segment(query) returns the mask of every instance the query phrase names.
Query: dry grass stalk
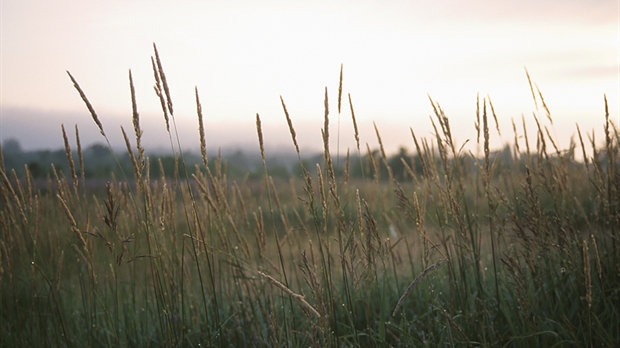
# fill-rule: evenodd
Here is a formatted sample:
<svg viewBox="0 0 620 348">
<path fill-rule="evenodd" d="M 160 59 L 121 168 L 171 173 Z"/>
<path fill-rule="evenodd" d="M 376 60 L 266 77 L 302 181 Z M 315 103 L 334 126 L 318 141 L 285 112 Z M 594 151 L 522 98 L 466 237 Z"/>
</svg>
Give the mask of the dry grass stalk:
<svg viewBox="0 0 620 348">
<path fill-rule="evenodd" d="M 66 157 L 68 162 L 72 178 L 74 190 L 77 196 L 78 188 L 78 179 L 73 158 L 72 157 L 72 153 L 63 123 L 61 126 L 64 143 Z"/>
<path fill-rule="evenodd" d="M 528 158 L 529 159 L 530 154 L 530 150 L 529 141 L 527 133 L 526 123 L 524 115 L 522 115 L 522 126 L 524 133 L 524 137 L 526 148 L 526 155 Z"/>
<path fill-rule="evenodd" d="M 290 117 L 285 104 L 283 100 L 282 96 L 280 96 L 281 103 L 283 108 L 291 136 L 298 156 L 300 156 L 300 152 L 298 144 L 296 138 L 296 133 L 294 128 Z"/>
<path fill-rule="evenodd" d="M 379 170 L 378 168 L 372 152 L 368 144 L 369 143 L 366 143 L 367 151 L 367 156 L 372 170 L 375 183 L 379 184 L 380 175 Z"/>
<path fill-rule="evenodd" d="M 324 313 L 326 311 L 322 285 L 317 276 L 316 271 L 316 265 L 314 262 L 313 248 L 311 240 L 309 242 L 310 246 L 309 246 L 311 255 L 312 267 L 306 255 L 306 251 L 303 251 L 302 258 L 303 264 L 299 264 L 299 268 L 304 275 L 304 279 L 310 288 L 312 295 L 315 300 L 320 311 Z"/>
<path fill-rule="evenodd" d="M 324 140 L 324 153 L 325 165 L 327 169 L 330 180 L 334 180 L 334 173 L 332 160 L 331 155 L 329 149 L 329 132 L 326 132 L 323 128 L 321 131 L 322 136 Z M 326 121 L 326 126 L 328 123 L 328 121 Z"/>
<path fill-rule="evenodd" d="M 537 84 L 535 85 L 543 107 L 546 112 L 547 117 L 549 120 L 552 125 L 553 123 L 553 121 L 551 117 L 551 114 L 546 104 L 542 94 Z"/>
<path fill-rule="evenodd" d="M 352 102 L 350 93 L 348 96 L 350 107 L 352 118 L 354 129 L 354 134 L 358 151 L 359 153 L 360 151 L 360 145 L 358 128 L 356 120 Z"/>
<path fill-rule="evenodd" d="M 490 158 L 490 154 L 489 143 L 490 137 L 488 123 L 488 119 L 486 109 L 486 100 L 484 100 L 483 111 L 483 127 L 484 143 L 485 165 L 485 169 L 483 179 L 484 177 L 485 185 L 486 187 L 489 183 L 490 177 L 489 179 Z M 488 189 L 487 192 L 488 194 Z"/>
<path fill-rule="evenodd" d="M 24 202 L 26 207 L 27 207 L 31 212 L 33 208 L 34 186 L 34 179 L 31 172 L 28 167 L 28 165 L 25 165 L 24 168 L 25 177 L 26 185 L 26 199 Z"/>
<path fill-rule="evenodd" d="M 514 152 L 514 156 L 515 160 L 519 159 L 520 149 L 518 141 L 518 132 L 513 118 L 511 118 L 512 125 L 513 129 L 514 137 L 514 147 L 515 151 Z"/>
<path fill-rule="evenodd" d="M 413 204 L 416 211 L 416 226 L 424 239 L 425 243 L 425 256 L 425 262 L 424 266 L 426 266 L 428 262 L 430 255 L 427 250 L 427 244 L 430 243 L 433 249 L 438 251 L 445 260 L 449 259 L 439 248 L 428 236 L 426 233 L 425 224 L 425 220 L 426 210 L 425 205 L 420 206 L 417 195 L 414 191 L 414 199 Z"/>
<path fill-rule="evenodd" d="M 263 217 L 262 208 L 259 206 L 258 214 L 253 212 L 253 216 L 255 221 L 255 226 L 254 230 L 255 234 L 257 249 L 258 249 L 259 257 L 263 258 L 266 247 L 266 239 L 265 234 Z"/>
<path fill-rule="evenodd" d="M 60 202 L 64 212 L 71 226 L 71 230 L 73 231 L 80 242 L 84 250 L 88 253 L 87 245 L 82 233 L 77 226 L 77 224 L 63 197 L 59 194 L 56 194 L 57 197 Z"/>
<path fill-rule="evenodd" d="M 598 277 L 601 284 L 603 284 L 602 270 L 600 258 L 597 243 L 594 234 L 591 234 L 591 238 L 594 250 L 595 259 L 597 270 Z"/>
<path fill-rule="evenodd" d="M 495 123 L 496 129 L 498 133 L 498 134 L 501 138 L 501 132 L 500 130 L 498 121 L 497 116 L 494 109 L 491 99 L 489 95 L 487 95 L 487 97 Z"/>
<path fill-rule="evenodd" d="M 256 125 L 259 141 L 261 156 L 264 168 L 265 166 L 266 168 L 266 160 L 264 146 L 263 135 L 262 130 L 260 117 L 258 113 L 256 115 Z"/>
<path fill-rule="evenodd" d="M 528 82 L 533 99 L 535 104 L 536 110 L 538 110 L 538 104 L 532 81 L 531 80 L 528 70 L 525 67 L 525 71 L 528 81 Z"/>
<path fill-rule="evenodd" d="M 604 95 L 605 113 L 605 141 L 608 163 L 607 169 L 608 185 L 608 196 L 609 204 L 612 205 L 612 199 L 611 197 L 614 185 L 613 181 L 617 180 L 615 174 L 616 168 L 615 163 L 615 159 L 618 155 L 617 149 L 614 149 L 613 141 L 611 131 L 613 127 L 615 132 L 615 127 L 611 121 L 609 115 L 609 110 L 606 95 Z"/>
<path fill-rule="evenodd" d="M 136 146 L 138 151 L 138 155 L 137 162 L 141 172 L 144 167 L 144 157 L 145 151 L 141 144 L 141 140 L 143 132 L 140 127 L 139 116 L 137 109 L 137 104 L 135 94 L 135 90 L 131 70 L 129 70 L 129 75 L 130 87 L 132 106 L 132 121 L 134 129 L 136 140 Z"/>
<path fill-rule="evenodd" d="M 69 76 L 80 96 L 86 105 L 94 121 L 97 125 L 99 129 L 101 134 L 105 137 L 106 137 L 103 127 L 94 109 L 81 88 L 69 71 L 66 72 Z"/>
<path fill-rule="evenodd" d="M 174 117 L 173 106 L 170 93 L 165 74 L 163 70 L 162 64 L 155 43 L 153 43 L 153 45 L 157 67 L 158 74 L 162 83 L 164 91 L 166 97 L 168 110 L 171 116 Z"/>
<path fill-rule="evenodd" d="M 366 266 L 368 270 L 376 270 L 377 265 L 376 256 L 382 254 L 382 245 L 378 230 L 378 225 L 376 219 L 372 215 L 369 207 L 366 201 L 362 200 L 364 207 L 364 213 L 363 213 L 365 224 L 365 247 L 363 250 L 366 261 Z M 372 271 L 372 276 L 369 272 L 369 276 L 376 277 L 376 273 Z"/>
<path fill-rule="evenodd" d="M 559 149 L 552 137 L 548 128 L 548 127 L 545 126 L 544 128 L 548 138 L 554 148 L 555 152 L 556 150 L 556 155 L 559 157 L 557 158 L 561 157 L 561 154 Z"/>
<path fill-rule="evenodd" d="M 59 177 L 54 164 L 52 162 L 51 165 L 50 165 L 52 173 L 58 192 L 61 196 L 65 196 L 66 194 L 66 190 L 63 188 L 65 188 Z"/>
<path fill-rule="evenodd" d="M 318 185 L 318 189 L 320 194 L 320 198 L 322 207 L 322 212 L 325 223 L 327 221 L 328 213 L 328 204 L 325 192 L 324 180 L 320 164 L 316 163 L 317 175 Z M 327 223 L 324 224 L 325 230 L 327 229 Z"/>
<path fill-rule="evenodd" d="M 446 319 L 449 322 L 450 326 L 458 332 L 466 343 L 468 347 L 472 347 L 470 339 L 468 338 L 463 330 L 452 318 L 447 312 L 445 309 L 438 310 Z"/>
<path fill-rule="evenodd" d="M 442 133 L 445 138 L 445 142 L 450 148 L 454 157 L 457 157 L 456 149 L 451 132 L 450 123 L 449 125 L 449 120 L 442 109 L 439 103 L 434 102 L 429 95 L 428 97 L 433 107 L 435 114 L 442 129 Z M 439 133 L 436 132 L 438 140 L 439 140 Z"/>
<path fill-rule="evenodd" d="M 395 317 L 398 311 L 401 307 L 403 305 L 404 301 L 409 294 L 417 284 L 444 263 L 446 259 L 441 259 L 434 264 L 428 267 L 415 278 L 410 284 L 401 296 L 394 309 L 391 315 Z"/>
<path fill-rule="evenodd" d="M 80 175 L 82 179 L 82 182 L 85 182 L 85 167 L 83 158 L 81 145 L 78 128 L 77 123 L 75 126 L 76 143 L 77 147 L 78 156 L 80 171 Z"/>
<path fill-rule="evenodd" d="M 340 115 L 341 111 L 341 100 L 342 96 L 343 78 L 343 65 L 341 62 L 340 73 L 339 81 L 338 96 L 338 112 Z"/>
<path fill-rule="evenodd" d="M 208 166 L 208 161 L 206 147 L 206 140 L 204 127 L 202 109 L 200 101 L 197 87 L 195 87 L 195 93 L 197 113 L 199 126 L 200 146 L 201 154 L 205 168 L 209 167 Z"/>
<path fill-rule="evenodd" d="M 60 289 L 60 280 L 62 267 L 64 259 L 64 249 L 63 251 L 62 249 L 61 254 L 58 260 L 57 267 L 56 276 L 54 282 L 56 291 L 58 292 Z"/>
<path fill-rule="evenodd" d="M 271 189 L 273 193 L 273 197 L 280 216 L 280 220 L 282 221 L 284 230 L 286 234 L 287 238 L 287 242 L 292 246 L 291 242 L 293 244 L 291 233 L 292 229 L 288 220 L 286 217 L 285 212 L 280 202 L 278 191 L 274 182 L 273 177 L 269 176 L 269 184 Z"/>
<path fill-rule="evenodd" d="M 428 165 L 421 147 L 420 146 L 417 138 L 412 128 L 410 126 L 410 130 L 416 149 L 417 155 L 422 167 L 423 171 L 425 177 L 430 179 L 431 173 L 428 167 Z M 426 180 L 429 186 L 431 181 L 427 180 Z"/>
<path fill-rule="evenodd" d="M 244 219 L 246 226 L 250 225 L 248 217 L 248 215 L 244 198 L 240 188 L 237 182 L 233 180 L 233 191 L 237 198 L 238 206 L 240 210 L 241 215 Z"/>
<path fill-rule="evenodd" d="M 531 324 L 530 310 L 530 306 L 525 296 L 527 293 L 527 285 L 528 283 L 524 271 L 524 269 L 516 259 L 508 255 L 506 255 L 500 259 L 506 267 L 509 277 L 511 277 L 513 287 L 517 294 L 517 296 L 520 306 L 517 306 L 520 314 L 527 322 Z"/>
<path fill-rule="evenodd" d="M 4 170 L 0 170 L 0 175 L 2 176 L 2 180 L 5 186 L 8 191 L 9 195 L 4 195 L 8 204 L 8 197 L 11 197 L 15 204 L 18 210 L 24 224 L 27 224 L 28 220 L 23 209 L 23 205 L 15 191 L 8 178 Z"/>
<path fill-rule="evenodd" d="M 421 185 L 420 184 L 416 174 L 414 172 L 411 166 L 407 161 L 406 159 L 401 157 L 400 160 L 403 165 L 405 171 L 411 178 L 417 187 L 418 186 Z M 412 162 L 413 164 L 413 159 Z"/>
<path fill-rule="evenodd" d="M 5 168 L 4 161 L 4 157 L 3 152 L 2 145 L 0 142 L 0 170 L 1 168 L 4 172 L 6 170 Z"/>
<path fill-rule="evenodd" d="M 127 135 L 122 126 L 121 125 L 121 129 L 122 133 L 127 149 L 131 162 L 132 163 L 138 184 L 142 187 L 142 173 L 134 155 L 130 142 Z"/>
<path fill-rule="evenodd" d="M 579 125 L 577 123 L 576 125 L 582 151 L 583 160 L 586 167 L 586 169 L 589 173 L 589 159 L 587 155 L 586 156 L 585 148 L 582 136 Z"/>
<path fill-rule="evenodd" d="M 592 294 L 591 275 L 589 258 L 587 242 L 583 239 L 583 256 L 584 272 L 585 280 L 586 300 L 590 310 L 592 306 Z"/>
<path fill-rule="evenodd" d="M 324 119 L 323 136 L 324 148 L 327 149 L 329 145 L 329 109 L 328 96 L 328 92 L 327 87 L 325 87 L 324 106 Z"/>
<path fill-rule="evenodd" d="M 19 199 L 25 211 L 28 210 L 28 204 L 27 200 L 28 198 L 25 194 L 21 183 L 21 179 L 18 176 L 15 170 L 16 169 L 11 169 L 11 171 L 12 181 L 15 182 L 15 187 L 16 187 Z"/>
<path fill-rule="evenodd" d="M 535 113 L 533 113 L 533 116 L 537 125 L 538 132 L 537 133 L 537 155 L 539 174 L 544 177 L 544 172 L 542 171 L 542 167 L 543 159 L 548 161 L 548 156 L 546 148 L 547 148 L 544 134 L 542 130 L 542 127 Z"/>
<path fill-rule="evenodd" d="M 480 142 L 480 108 L 479 97 L 479 93 L 477 93 L 476 100 L 476 117 L 475 128 L 477 132 L 477 144 L 481 143 Z"/>
<path fill-rule="evenodd" d="M 350 152 L 348 148 L 347 151 L 344 168 L 343 169 L 344 180 L 344 184 L 347 185 L 349 181 L 350 171 L 349 173 L 350 161 Z"/>
<path fill-rule="evenodd" d="M 294 292 L 283 284 L 272 277 L 262 272 L 258 271 L 258 274 L 267 279 L 272 284 L 280 289 L 298 301 L 301 305 L 307 309 L 319 318 L 321 317 L 320 313 L 306 301 L 304 296 Z"/>
<path fill-rule="evenodd" d="M 394 180 L 393 173 L 387 159 L 387 157 L 383 144 L 381 137 L 375 122 L 373 122 L 373 124 L 379 144 L 379 146 L 384 164 L 386 167 L 390 181 L 391 182 L 395 182 Z"/>
<path fill-rule="evenodd" d="M 169 134 L 170 131 L 169 118 L 164 95 L 162 89 L 161 85 L 161 81 L 155 61 L 153 57 L 151 57 L 152 68 L 153 70 L 156 83 L 154 89 L 156 94 L 160 100 L 160 104 L 163 112 L 166 125 L 166 129 Z"/>
</svg>

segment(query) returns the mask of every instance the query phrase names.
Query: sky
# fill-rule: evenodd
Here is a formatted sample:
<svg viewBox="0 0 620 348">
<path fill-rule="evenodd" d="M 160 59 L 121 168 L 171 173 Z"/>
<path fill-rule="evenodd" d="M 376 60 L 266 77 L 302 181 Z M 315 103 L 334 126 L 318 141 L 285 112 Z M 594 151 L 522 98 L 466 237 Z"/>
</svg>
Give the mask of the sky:
<svg viewBox="0 0 620 348">
<path fill-rule="evenodd" d="M 411 129 L 420 137 L 433 137 L 431 97 L 449 117 L 456 143 L 474 152 L 479 151 L 475 128 L 477 95 L 491 98 L 502 135 L 491 132 L 491 144 L 497 148 L 515 139 L 511 122 L 517 123 L 519 142 L 523 142 L 522 118 L 527 125 L 531 146 L 535 146 L 535 114 L 562 148 L 566 149 L 578 123 L 581 131 L 602 140 L 604 119 L 604 94 L 608 99 L 610 118 L 619 125 L 620 46 L 619 5 L 618 0 L 426 1 L 156 1 L 68 1 L 1 0 L 0 7 L 0 140 L 17 139 L 24 150 L 62 148 L 61 123 L 70 131 L 71 143 L 75 144 L 73 127 L 78 126 L 82 146 L 104 141 L 68 77 L 67 70 L 76 78 L 97 112 L 113 146 L 122 146 L 120 126 L 132 132 L 128 70 L 132 71 L 143 132 L 143 143 L 148 150 L 171 148 L 159 102 L 153 90 L 154 79 L 150 60 L 156 43 L 171 90 L 178 134 L 183 148 L 194 149 L 199 144 L 194 88 L 198 89 L 202 105 L 208 149 L 257 146 L 256 113 L 260 114 L 267 150 L 294 150 L 280 101 L 281 95 L 290 113 L 301 149 L 321 150 L 325 88 L 328 92 L 331 144 L 332 150 L 357 152 L 347 94 L 351 96 L 359 129 L 362 148 L 379 146 L 374 127 L 378 128 L 387 151 L 392 152 L 402 146 L 413 149 Z M 551 113 L 552 124 L 539 104 L 534 103 L 525 70 L 540 90 Z M 343 67 L 343 97 L 341 114 L 337 110 L 338 86 L 341 63 Z"/>
</svg>

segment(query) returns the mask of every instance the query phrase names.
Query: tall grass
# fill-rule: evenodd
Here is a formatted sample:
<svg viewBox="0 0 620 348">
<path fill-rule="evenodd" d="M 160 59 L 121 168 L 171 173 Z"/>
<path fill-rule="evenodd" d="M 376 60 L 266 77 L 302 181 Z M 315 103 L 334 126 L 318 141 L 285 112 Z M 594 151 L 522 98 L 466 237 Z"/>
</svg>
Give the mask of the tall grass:
<svg viewBox="0 0 620 348">
<path fill-rule="evenodd" d="M 161 163 L 147 157 L 141 143 L 142 131 L 131 71 L 129 77 L 135 145 L 122 129 L 134 173 L 111 179 L 102 193 L 90 192 L 84 184 L 84 166 L 77 127 L 78 168 L 64 126 L 62 130 L 70 173 L 53 170 L 46 189 L 36 187 L 26 166 L 23 178 L 2 165 L 0 215 L 0 346 L 255 346 L 259 347 L 390 346 L 617 346 L 620 339 L 620 181 L 618 128 L 610 119 L 606 98 L 601 119 L 605 141 L 598 145 L 593 132 L 584 136 L 577 126 L 579 145 L 572 141 L 568 150 L 561 150 L 535 112 L 535 140 L 513 122 L 514 142 L 504 153 L 490 150 L 492 116 L 498 136 L 500 131 L 490 98 L 479 99 L 476 126 L 482 157 L 464 151 L 464 144 L 455 144 L 450 122 L 439 104 L 432 99 L 434 138 L 422 138 L 410 129 L 417 156 L 401 159 L 406 176 L 398 180 L 384 150 L 379 128 L 375 127 L 379 149 L 362 155 L 352 99 L 348 96 L 363 179 L 349 181 L 349 152 L 343 165 L 330 154 L 330 120 L 327 88 L 324 101 L 323 160 L 308 167 L 299 150 L 293 120 L 282 97 L 281 104 L 303 175 L 286 183 L 270 178 L 259 114 L 255 116 L 265 179 L 258 183 L 228 181 L 222 158 L 208 159 L 199 92 L 195 91 L 203 164 L 185 169 L 182 143 L 177 134 L 172 99 L 159 54 L 154 46 L 153 69 L 156 88 L 177 166 L 172 180 L 166 179 Z M 68 75 L 106 141 L 103 125 L 75 77 Z M 533 97 L 542 102 L 548 121 L 553 121 L 540 92 L 527 74 Z M 149 168 L 159 164 L 161 178 L 151 177 Z M 342 89 L 342 67 L 337 101 L 340 116 Z"/>
</svg>

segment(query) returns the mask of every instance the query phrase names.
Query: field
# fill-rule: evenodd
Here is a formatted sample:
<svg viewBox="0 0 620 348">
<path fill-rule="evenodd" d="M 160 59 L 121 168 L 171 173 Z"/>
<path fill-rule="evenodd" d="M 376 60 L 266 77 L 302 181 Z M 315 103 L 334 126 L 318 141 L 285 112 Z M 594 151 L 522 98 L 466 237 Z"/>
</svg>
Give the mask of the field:
<svg viewBox="0 0 620 348">
<path fill-rule="evenodd" d="M 449 119 L 433 100 L 435 133 L 429 139 L 410 131 L 416 154 L 390 162 L 382 146 L 376 151 L 357 145 L 357 155 L 336 160 L 330 152 L 328 101 L 326 92 L 323 160 L 309 165 L 299 153 L 294 124 L 282 100 L 283 112 L 299 157 L 300 175 L 289 180 L 273 178 L 264 152 L 260 116 L 256 115 L 257 137 L 261 150 L 263 169 L 262 179 L 228 180 L 224 158 L 207 158 L 199 93 L 196 100 L 203 164 L 188 169 L 175 130 L 173 105 L 160 59 L 155 50 L 153 70 L 173 153 L 178 161 L 174 172 L 151 177 L 151 168 L 161 166 L 157 159 L 147 157 L 141 143 L 142 133 L 130 76 L 134 114 L 132 140 L 123 130 L 134 173 L 111 178 L 105 187 L 87 187 L 78 134 L 73 149 L 64 133 L 68 172 L 52 170 L 45 187 L 37 186 L 27 168 L 22 177 L 2 165 L 0 195 L 0 347 L 34 347 L 205 346 L 222 347 L 366 347 L 459 346 L 512 347 L 567 346 L 618 347 L 620 339 L 620 137 L 605 104 L 600 107 L 602 140 L 580 130 L 568 149 L 560 149 L 537 117 L 537 134 L 527 134 L 525 124 L 513 124 L 514 143 L 501 152 L 488 149 L 496 118 L 490 100 L 478 100 L 476 127 L 483 156 L 465 152 L 453 140 Z M 77 81 L 68 74 L 106 141 L 104 128 Z M 540 117 L 552 119 L 540 94 Z M 350 177 L 353 167 L 363 174 L 361 178 Z M 354 108 L 348 99 L 354 125 Z"/>
</svg>

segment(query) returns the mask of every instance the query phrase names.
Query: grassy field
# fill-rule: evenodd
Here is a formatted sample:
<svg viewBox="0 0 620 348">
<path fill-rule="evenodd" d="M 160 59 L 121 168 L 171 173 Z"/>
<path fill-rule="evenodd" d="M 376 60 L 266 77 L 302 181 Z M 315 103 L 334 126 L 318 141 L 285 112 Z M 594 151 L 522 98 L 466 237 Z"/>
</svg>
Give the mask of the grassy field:
<svg viewBox="0 0 620 348">
<path fill-rule="evenodd" d="M 182 149 L 176 137 L 173 106 L 159 56 L 155 50 L 153 70 L 173 153 L 177 153 L 179 172 L 194 174 L 151 177 L 149 170 L 158 160 L 146 157 L 131 78 L 134 129 L 131 138 L 124 133 L 134 171 L 96 191 L 86 187 L 79 139 L 76 135 L 77 157 L 64 133 L 69 172 L 52 171 L 46 189 L 36 188 L 27 169 L 24 178 L 1 166 L 0 197 L 0 347 L 32 347 L 55 346 L 82 347 L 154 346 L 317 347 L 507 346 L 512 347 L 573 346 L 618 347 L 620 336 L 620 146 L 617 126 L 610 119 L 605 100 L 600 112 L 604 137 L 600 141 L 576 128 L 576 141 L 567 149 L 558 149 L 546 127 L 536 118 L 537 134 L 526 134 L 524 125 L 514 125 L 514 143 L 505 152 L 490 152 L 489 139 L 496 118 L 489 100 L 479 100 L 476 125 L 482 155 L 475 156 L 454 143 L 448 118 L 433 100 L 435 133 L 430 139 L 411 132 L 417 155 L 402 160 L 404 175 L 395 175 L 382 145 L 377 153 L 357 144 L 358 162 L 343 158 L 337 168 L 330 147 L 327 91 L 325 96 L 324 160 L 311 166 L 299 156 L 303 174 L 289 181 L 271 180 L 263 146 L 260 116 L 256 115 L 257 135 L 263 158 L 264 178 L 257 181 L 229 181 L 220 158 L 207 158 L 199 94 L 195 91 L 203 164 L 186 169 Z M 104 128 L 77 81 L 69 75 L 106 141 Z M 293 144 L 298 150 L 293 121 L 281 101 Z M 362 167 L 364 179 L 348 179 L 352 167 Z M 542 117 L 552 119 L 540 95 Z"/>
</svg>

